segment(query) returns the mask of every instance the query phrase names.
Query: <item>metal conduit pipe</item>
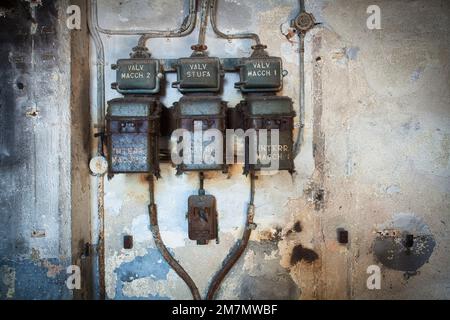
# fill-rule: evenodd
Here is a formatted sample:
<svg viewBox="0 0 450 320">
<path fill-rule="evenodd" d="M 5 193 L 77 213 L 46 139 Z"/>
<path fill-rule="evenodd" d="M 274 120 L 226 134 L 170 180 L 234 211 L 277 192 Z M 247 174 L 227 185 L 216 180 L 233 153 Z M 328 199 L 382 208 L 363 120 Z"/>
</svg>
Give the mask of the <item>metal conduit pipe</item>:
<svg viewBox="0 0 450 320">
<path fill-rule="evenodd" d="M 250 174 L 250 200 L 247 211 L 247 215 L 245 229 L 242 237 L 239 241 L 232 249 L 227 257 L 224 261 L 221 268 L 214 276 L 208 289 L 206 300 L 213 300 L 224 279 L 245 251 L 249 241 L 252 232 L 257 226 L 253 223 L 255 212 L 254 202 L 255 194 L 255 173 L 252 171 Z"/>
<path fill-rule="evenodd" d="M 105 69 L 104 71 L 105 59 L 104 46 L 97 28 L 96 27 L 98 23 L 97 18 L 95 0 L 88 8 L 88 27 L 94 43 L 96 51 L 96 59 L 97 81 L 96 85 L 97 91 L 97 126 L 100 132 L 104 131 L 105 103 Z M 100 138 L 98 141 L 98 155 L 103 155 L 103 148 L 102 141 Z"/>
<path fill-rule="evenodd" d="M 189 5 L 189 14 L 187 18 L 187 25 L 185 22 L 178 30 L 168 31 L 155 31 L 143 33 L 138 42 L 138 47 L 144 48 L 148 39 L 155 38 L 162 38 L 183 37 L 189 35 L 194 30 L 196 23 L 197 15 L 196 4 L 196 0 L 190 0 Z"/>
<path fill-rule="evenodd" d="M 165 30 L 152 30 L 148 29 L 132 30 L 116 30 L 103 28 L 96 24 L 97 28 L 100 33 L 111 35 L 136 35 L 155 34 L 159 34 L 161 38 L 167 37 L 171 34 L 178 33 L 183 29 L 183 26 L 178 29 L 163 31 Z M 196 14 L 195 12 L 196 0 L 189 0 L 189 15 L 192 13 Z M 95 12 L 98 21 L 97 10 L 97 0 L 92 0 L 92 3 L 95 8 Z M 185 20 L 189 20 L 189 16 Z"/>
<path fill-rule="evenodd" d="M 226 34 L 222 32 L 218 29 L 216 20 L 217 18 L 217 0 L 209 0 L 210 2 L 211 13 L 210 20 L 212 28 L 215 34 L 222 38 L 229 39 L 227 40 L 238 39 L 250 39 L 254 41 L 257 46 L 261 46 L 262 45 L 260 39 L 258 35 L 254 33 L 248 33 L 230 34 Z"/>
<path fill-rule="evenodd" d="M 299 56 L 299 80 L 300 84 L 299 101 L 299 125 L 296 140 L 295 140 L 293 152 L 294 152 L 294 160 L 300 152 L 303 139 L 304 123 L 305 101 L 305 83 L 304 60 L 304 44 L 305 36 L 303 33 L 299 33 L 299 51 L 300 49 Z"/>
<path fill-rule="evenodd" d="M 157 207 L 155 203 L 154 190 L 154 182 L 153 177 L 151 174 L 148 179 L 149 179 L 149 191 L 150 203 L 149 207 L 150 221 L 150 226 L 154 241 L 156 246 L 165 260 L 170 266 L 186 284 L 189 288 L 194 299 L 195 300 L 201 300 L 201 296 L 197 287 L 193 280 L 189 275 L 174 257 L 170 253 L 162 240 L 159 228 L 157 214 Z"/>
<path fill-rule="evenodd" d="M 209 0 L 202 0 L 201 17 L 201 21 L 198 39 L 198 43 L 197 44 L 192 46 L 191 48 L 196 51 L 202 52 L 207 50 L 207 47 L 205 43 L 207 23 L 208 16 L 209 10 Z"/>
<path fill-rule="evenodd" d="M 304 54 L 305 46 L 305 37 L 307 32 L 316 25 L 315 20 L 312 14 L 306 12 L 304 0 L 299 0 L 300 13 L 293 24 L 293 26 L 297 31 L 299 39 L 299 79 L 300 83 L 299 106 L 299 126 L 293 152 L 294 154 L 294 158 L 300 153 L 301 145 L 303 140 L 305 109 L 305 58 Z"/>
<path fill-rule="evenodd" d="M 95 135 L 99 137 L 97 145 L 97 156 L 103 156 L 103 138 L 101 137 L 104 131 L 105 121 L 104 123 L 105 113 L 105 73 L 104 66 L 105 62 L 104 55 L 104 46 L 99 33 L 96 27 L 97 23 L 97 17 L 95 9 L 92 5 L 88 7 L 88 27 L 94 43 L 96 52 L 97 94 L 97 128 L 100 132 Z M 104 176 L 97 177 L 97 188 L 99 196 L 97 205 L 98 215 L 98 236 L 97 245 L 99 280 L 99 295 L 100 299 L 104 300 L 106 296 L 105 290 L 105 277 L 104 272 L 105 268 L 104 243 L 104 201 L 103 197 L 104 189 Z"/>
</svg>

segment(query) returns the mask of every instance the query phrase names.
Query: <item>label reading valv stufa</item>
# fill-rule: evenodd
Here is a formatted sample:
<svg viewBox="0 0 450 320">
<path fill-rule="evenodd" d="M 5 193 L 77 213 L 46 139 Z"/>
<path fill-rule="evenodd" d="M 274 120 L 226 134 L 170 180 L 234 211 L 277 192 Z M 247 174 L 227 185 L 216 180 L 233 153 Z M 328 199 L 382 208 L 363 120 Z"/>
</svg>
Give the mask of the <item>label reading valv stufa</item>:
<svg viewBox="0 0 450 320">
<path fill-rule="evenodd" d="M 196 92 L 216 92 L 220 91 L 222 74 L 219 58 L 201 57 L 194 57 L 192 58 L 179 58 L 176 65 L 177 73 L 177 81 L 172 84 L 172 87 L 178 88 L 179 91 L 183 93 Z"/>
</svg>

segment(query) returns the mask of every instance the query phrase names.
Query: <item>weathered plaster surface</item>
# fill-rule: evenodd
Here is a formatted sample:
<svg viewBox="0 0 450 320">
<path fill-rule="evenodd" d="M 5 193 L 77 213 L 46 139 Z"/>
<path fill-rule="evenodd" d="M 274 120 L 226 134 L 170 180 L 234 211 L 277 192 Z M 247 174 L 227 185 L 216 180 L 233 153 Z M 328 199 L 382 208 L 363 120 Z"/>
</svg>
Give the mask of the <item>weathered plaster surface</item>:
<svg viewBox="0 0 450 320">
<path fill-rule="evenodd" d="M 65 271 L 71 260 L 70 143 L 70 91 L 70 37 L 64 18 L 67 1 L 35 3 L 30 9 L 30 3 L 23 1 L 12 3 L 12 9 L 0 18 L 0 36 L 1 40 L 0 59 L 0 236 L 0 299 L 71 299 L 71 293 L 65 285 L 66 275 Z"/>
<path fill-rule="evenodd" d="M 256 222 L 258 227 L 252 236 L 248 250 L 227 278 L 218 297 L 224 299 L 309 299 L 328 298 L 349 299 L 382 298 L 446 298 L 450 297 L 449 242 L 448 228 L 450 224 L 449 185 L 450 88 L 449 77 L 449 3 L 445 1 L 376 1 L 382 11 L 382 30 L 368 30 L 366 25 L 368 1 L 323 1 L 307 1 L 307 7 L 321 24 L 307 34 L 306 41 L 306 99 L 304 139 L 301 152 L 296 161 L 296 172 L 292 177 L 286 173 L 259 177 L 256 186 Z M 117 175 L 105 185 L 106 289 L 108 299 L 191 299 L 189 291 L 156 251 L 148 227 L 148 195 L 145 177 L 138 175 Z M 249 190 L 248 181 L 236 165 L 228 176 L 217 173 L 207 174 L 205 189 L 218 198 L 220 243 L 198 246 L 187 238 L 186 204 L 188 196 L 196 192 L 198 182 L 195 174 L 175 177 L 175 171 L 168 165 L 162 165 L 162 178 L 155 184 L 162 237 L 204 293 L 210 278 L 242 232 Z M 219 26 L 226 31 L 257 31 L 273 56 L 282 56 L 285 69 L 289 71 L 282 94 L 292 97 L 298 106 L 298 38 L 286 39 L 281 33 L 298 12 L 297 1 L 225 1 L 219 1 Z M 380 227 L 393 219 L 397 213 L 405 213 L 423 220 L 434 237 L 436 246 L 428 262 L 412 277 L 405 277 L 403 272 L 389 269 L 377 261 L 371 249 Z M 141 1 L 142 9 L 136 11 L 127 0 L 111 7 L 106 1 L 99 0 L 100 25 L 111 28 L 138 27 L 171 28 L 179 24 L 183 1 L 177 1 L 169 11 L 163 1 Z M 150 50 L 155 58 L 172 58 L 190 55 L 189 46 L 197 41 L 195 33 L 184 39 L 160 39 L 148 41 Z M 131 36 L 104 36 L 106 54 L 106 83 L 114 82 L 114 73 L 108 67 L 118 59 L 127 57 L 138 38 Z M 228 41 L 217 39 L 208 29 L 207 42 L 211 56 L 227 57 L 248 56 L 250 49 L 248 41 Z M 378 263 L 382 270 L 382 290 L 366 289 L 367 266 Z M 231 85 L 238 79 L 235 74 L 227 74 L 223 98 L 233 107 L 242 97 Z M 346 246 L 337 243 L 335 230 L 339 228 L 348 229 L 350 240 Z M 162 101 L 167 107 L 180 98 L 180 94 L 169 88 Z M 121 248 L 124 234 L 134 235 L 134 247 L 131 251 Z M 120 96 L 112 90 L 107 90 L 107 100 Z M 173 81 L 175 76 L 169 75 L 166 80 Z"/>
</svg>

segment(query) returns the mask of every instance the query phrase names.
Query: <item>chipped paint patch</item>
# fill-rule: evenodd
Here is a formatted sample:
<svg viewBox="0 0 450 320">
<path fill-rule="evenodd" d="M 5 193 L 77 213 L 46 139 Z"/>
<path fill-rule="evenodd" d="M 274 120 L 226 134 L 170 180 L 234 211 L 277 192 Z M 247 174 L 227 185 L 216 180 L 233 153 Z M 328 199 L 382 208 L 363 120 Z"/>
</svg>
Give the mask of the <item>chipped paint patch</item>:
<svg viewBox="0 0 450 320">
<path fill-rule="evenodd" d="M 15 283 L 16 273 L 14 269 L 10 267 L 6 266 L 2 266 L 1 271 L 1 277 L 3 285 L 6 286 L 7 291 L 6 292 L 5 299 L 10 299 L 14 298 L 15 292 Z"/>
</svg>

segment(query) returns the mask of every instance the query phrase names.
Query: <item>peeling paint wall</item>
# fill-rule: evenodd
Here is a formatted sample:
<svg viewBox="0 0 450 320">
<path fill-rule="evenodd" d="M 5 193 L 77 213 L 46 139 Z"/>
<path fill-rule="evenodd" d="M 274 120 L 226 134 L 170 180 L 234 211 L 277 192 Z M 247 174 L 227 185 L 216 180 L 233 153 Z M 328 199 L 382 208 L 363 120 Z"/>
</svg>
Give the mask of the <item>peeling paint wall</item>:
<svg viewBox="0 0 450 320">
<path fill-rule="evenodd" d="M 449 78 L 450 44 L 450 2 L 443 0 L 334 0 L 306 0 L 306 8 L 319 23 L 305 38 L 305 124 L 301 152 L 295 161 L 296 173 L 292 176 L 284 172 L 271 176 L 261 175 L 256 182 L 256 227 L 245 253 L 225 280 L 216 298 L 223 299 L 382 299 L 450 298 L 449 226 L 450 222 L 450 82 Z M 28 1 L 4 1 L 11 6 L 0 6 L 0 198 L 0 299 L 70 299 L 73 295 L 65 286 L 65 269 L 71 260 L 89 270 L 93 261 L 83 261 L 86 245 L 90 241 L 95 249 L 99 231 L 97 178 L 87 176 L 87 160 L 95 151 L 96 140 L 87 138 L 88 118 L 96 119 L 96 97 L 95 50 L 87 51 L 86 34 L 79 33 L 70 38 L 64 19 L 68 1 L 44 1 L 34 7 L 35 21 Z M 99 294 L 97 280 L 105 272 L 106 299 L 192 299 L 189 290 L 164 260 L 155 247 L 149 230 L 148 185 L 145 175 L 118 175 L 104 184 L 105 268 L 98 274 L 82 276 L 90 283 L 74 298 L 87 298 L 91 289 Z M 162 236 L 170 250 L 191 275 L 204 296 L 209 281 L 242 233 L 249 196 L 249 181 L 238 164 L 232 167 L 229 174 L 206 173 L 205 191 L 216 196 L 219 215 L 219 242 L 200 247 L 187 238 L 187 198 L 198 191 L 197 174 L 187 174 L 177 177 L 170 164 L 162 164 L 161 180 L 156 181 L 156 199 Z M 299 45 L 297 37 L 285 38 L 290 22 L 299 12 L 298 1 L 288 0 L 249 1 L 218 0 L 218 25 L 225 32 L 256 31 L 272 56 L 281 56 L 288 73 L 282 94 L 299 103 Z M 98 0 L 100 26 L 113 29 L 171 29 L 182 24 L 188 9 L 187 1 L 139 0 L 112 1 Z M 137 43 L 137 36 L 103 36 L 106 55 L 106 100 L 120 97 L 109 86 L 116 78 L 110 67 L 118 58 L 126 58 Z M 152 39 L 147 43 L 154 58 L 176 58 L 191 55 L 190 46 L 197 42 L 197 31 L 184 39 Z M 206 37 L 210 55 L 222 58 L 248 56 L 251 52 L 249 40 L 218 40 L 209 27 Z M 222 97 L 233 108 L 243 97 L 232 85 L 239 80 L 237 74 L 226 74 Z M 381 8 L 382 30 L 369 30 L 366 25 L 367 6 L 377 4 Z M 381 267 L 381 290 L 367 289 L 367 268 L 372 265 Z M 174 89 L 166 88 L 162 102 L 169 107 L 182 96 Z M 337 242 L 337 229 L 348 230 L 348 244 Z M 123 249 L 124 235 L 133 235 L 133 249 Z M 90 87 L 87 82 L 87 53 L 90 57 Z M 175 81 L 175 74 L 168 74 L 167 83 Z M 98 132 L 92 120 L 90 133 Z"/>
<path fill-rule="evenodd" d="M 71 261 L 71 215 L 70 145 L 66 143 L 70 138 L 70 37 L 63 18 L 68 4 L 64 1 L 41 1 L 32 3 L 25 1 L 4 1 L 0 6 L 3 10 L 0 19 L 0 210 L 0 299 L 70 299 L 72 295 L 65 285 L 66 267 Z"/>
<path fill-rule="evenodd" d="M 226 299 L 289 299 L 450 298 L 450 264 L 448 259 L 450 214 L 449 155 L 450 106 L 449 79 L 449 3 L 445 1 L 375 1 L 382 9 L 382 30 L 369 30 L 366 26 L 367 8 L 373 1 L 321 1 L 306 1 L 306 10 L 312 12 L 320 24 L 307 34 L 305 46 L 306 92 L 305 127 L 301 152 L 295 161 L 296 173 L 292 176 L 283 172 L 270 176 L 260 176 L 256 185 L 256 228 L 246 252 L 224 282 L 217 298 Z M 105 185 L 106 291 L 108 299 L 191 299 L 189 291 L 156 251 L 149 229 L 147 183 L 143 175 L 117 175 Z M 242 175 L 240 166 L 234 166 L 229 175 L 210 173 L 206 174 L 205 189 L 218 199 L 220 243 L 198 246 L 187 238 L 187 197 L 197 191 L 198 183 L 196 174 L 187 174 L 177 177 L 169 164 L 162 164 L 162 177 L 155 185 L 162 237 L 175 256 L 190 274 L 204 295 L 209 280 L 242 233 L 250 182 Z M 282 94 L 293 98 L 297 107 L 299 102 L 298 37 L 287 39 L 283 34 L 299 10 L 297 1 L 225 1 L 219 1 L 218 25 L 227 32 L 252 31 L 259 33 L 271 55 L 283 57 L 284 69 L 289 71 Z M 400 213 L 407 213 L 408 219 L 424 221 L 436 244 L 423 266 L 415 274 L 396 270 L 382 264 L 373 251 L 374 241 Z M 109 28 L 144 28 L 169 29 L 180 24 L 187 8 L 183 1 L 175 1 L 168 10 L 165 1 L 125 1 L 111 6 L 108 1 L 99 0 L 99 25 Z M 154 58 L 174 58 L 190 55 L 190 45 L 196 43 L 197 31 L 183 39 L 152 39 L 148 45 Z M 133 36 L 104 36 L 106 55 L 106 83 L 114 82 L 115 73 L 108 67 L 118 59 L 127 57 L 138 38 Z M 209 28 L 206 39 L 210 55 L 224 58 L 250 55 L 250 42 L 218 40 Z M 237 79 L 236 74 L 226 74 L 223 98 L 234 107 L 242 98 L 232 85 Z M 367 266 L 379 265 L 382 273 L 382 290 L 367 290 Z M 180 98 L 179 92 L 168 88 L 162 101 L 168 107 Z M 339 244 L 336 234 L 339 227 L 349 231 L 349 244 Z M 123 249 L 123 235 L 134 236 L 134 249 Z M 107 101 L 118 96 L 114 91 L 107 89 Z M 174 81 L 174 75 L 168 75 L 167 82 Z"/>
<path fill-rule="evenodd" d="M 297 172 L 292 176 L 283 172 L 273 176 L 260 176 L 256 185 L 256 230 L 253 234 L 247 251 L 224 282 L 217 298 L 226 299 L 287 299 L 450 298 L 449 262 L 446 256 L 449 244 L 448 227 L 450 220 L 449 191 L 449 149 L 448 140 L 450 124 L 449 61 L 449 4 L 445 1 L 376 1 L 382 10 L 382 30 L 368 30 L 366 25 L 368 1 L 307 1 L 307 11 L 312 12 L 320 23 L 306 36 L 306 94 L 305 125 L 301 152 L 295 162 Z M 149 229 L 147 183 L 142 175 L 117 175 L 105 185 L 106 287 L 107 299 L 191 299 L 189 291 L 156 251 Z M 177 177 L 170 165 L 162 165 L 162 179 L 156 183 L 156 196 L 163 239 L 203 292 L 229 250 L 242 234 L 250 184 L 235 165 L 229 175 L 210 173 L 206 175 L 205 188 L 218 199 L 220 243 L 198 246 L 187 238 L 187 197 L 196 192 L 198 182 L 195 173 Z M 299 91 L 297 36 L 289 40 L 281 34 L 300 10 L 296 1 L 224 1 L 218 4 L 219 27 L 227 32 L 257 31 L 273 56 L 281 56 L 288 73 L 282 94 L 292 97 L 297 107 Z M 436 244 L 417 272 L 407 272 L 386 267 L 373 251 L 374 244 L 387 225 L 401 213 L 424 222 Z M 111 28 L 172 28 L 180 24 L 186 5 L 183 0 L 174 2 L 168 11 L 165 1 L 152 1 L 151 20 L 144 9 L 137 12 L 126 2 L 111 6 L 99 0 L 100 26 Z M 181 39 L 158 39 L 149 41 L 149 48 L 155 58 L 174 58 L 188 55 L 197 35 L 195 31 L 191 36 Z M 105 36 L 107 83 L 114 82 L 114 72 L 107 70 L 117 59 L 126 57 L 137 41 L 136 37 Z M 228 57 L 249 56 L 251 43 L 245 41 L 226 41 L 218 38 L 208 28 L 207 43 L 211 56 Z M 237 79 L 235 74 L 226 74 L 223 98 L 234 107 L 242 97 L 232 86 Z M 367 266 L 379 265 L 382 273 L 382 290 L 367 290 Z M 178 92 L 168 88 L 162 102 L 169 107 L 181 97 Z M 349 244 L 339 244 L 336 234 L 339 227 L 349 231 Z M 123 249 L 123 235 L 134 236 L 134 249 Z M 107 90 L 107 100 L 120 96 L 111 90 Z M 421 236 L 415 229 L 399 231 L 408 232 Z M 173 81 L 173 75 L 168 75 L 168 82 Z"/>
</svg>

